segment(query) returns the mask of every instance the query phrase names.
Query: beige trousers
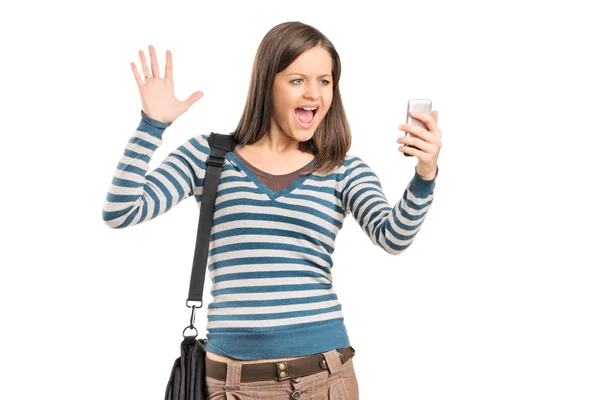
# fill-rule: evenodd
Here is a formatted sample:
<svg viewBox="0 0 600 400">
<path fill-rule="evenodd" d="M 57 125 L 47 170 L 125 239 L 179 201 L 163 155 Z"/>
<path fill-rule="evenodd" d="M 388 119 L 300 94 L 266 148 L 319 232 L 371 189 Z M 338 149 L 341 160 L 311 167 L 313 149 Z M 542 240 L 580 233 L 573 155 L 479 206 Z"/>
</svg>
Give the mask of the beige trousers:
<svg viewBox="0 0 600 400">
<path fill-rule="evenodd" d="M 240 382 L 241 369 L 242 363 L 228 363 L 226 381 L 217 380 L 207 376 L 206 381 L 208 393 L 208 400 L 323 400 L 359 400 L 359 388 L 353 364 L 353 358 L 342 364 L 336 350 L 323 353 L 327 361 L 328 370 L 297 378 L 280 381 L 275 380 L 254 382 Z"/>
</svg>

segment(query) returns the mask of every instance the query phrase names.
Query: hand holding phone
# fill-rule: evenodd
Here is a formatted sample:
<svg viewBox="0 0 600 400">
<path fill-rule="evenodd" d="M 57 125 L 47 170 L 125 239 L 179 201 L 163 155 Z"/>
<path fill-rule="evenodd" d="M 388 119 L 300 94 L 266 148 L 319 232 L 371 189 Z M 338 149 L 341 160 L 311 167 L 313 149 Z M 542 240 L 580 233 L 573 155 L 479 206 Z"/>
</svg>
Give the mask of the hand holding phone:
<svg viewBox="0 0 600 400">
<path fill-rule="evenodd" d="M 427 129 L 426 125 L 421 121 L 410 116 L 410 111 L 417 111 L 425 113 L 430 114 L 432 110 L 432 99 L 410 99 L 407 104 L 406 123 L 412 125 L 420 127 Z M 406 135 L 415 136 L 409 132 L 405 132 L 405 137 Z M 402 153 L 406 156 L 414 156 L 410 154 Z M 414 148 L 414 146 L 406 145 L 407 146 Z"/>
</svg>

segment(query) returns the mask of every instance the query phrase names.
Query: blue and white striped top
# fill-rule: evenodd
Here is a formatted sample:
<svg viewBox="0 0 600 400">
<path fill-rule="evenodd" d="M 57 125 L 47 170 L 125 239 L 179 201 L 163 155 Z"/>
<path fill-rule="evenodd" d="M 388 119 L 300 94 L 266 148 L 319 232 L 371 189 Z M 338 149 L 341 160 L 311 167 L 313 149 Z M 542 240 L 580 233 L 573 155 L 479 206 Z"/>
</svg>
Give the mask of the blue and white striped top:
<svg viewBox="0 0 600 400">
<path fill-rule="evenodd" d="M 373 171 L 358 156 L 346 155 L 344 163 L 328 174 L 318 173 L 300 177 L 285 189 L 275 192 L 266 187 L 239 158 L 229 152 L 219 181 L 207 267 L 211 280 L 211 302 L 208 306 L 207 337 L 207 351 L 243 360 L 301 356 L 346 347 L 350 344 L 339 303 L 332 284 L 334 242 L 347 214 L 351 214 L 374 244 L 391 254 L 400 254 L 412 243 L 432 202 L 435 179 L 426 182 L 416 172 L 398 203 L 391 207 L 382 191 L 380 181 Z M 110 228 L 124 228 L 157 218 L 193 194 L 200 209 L 206 167 L 205 162 L 211 151 L 205 134 L 191 138 L 169 154 L 157 168 L 148 172 L 150 159 L 161 143 L 164 130 L 170 125 L 150 118 L 142 112 L 142 119 L 118 164 L 103 206 L 103 219 Z"/>
</svg>

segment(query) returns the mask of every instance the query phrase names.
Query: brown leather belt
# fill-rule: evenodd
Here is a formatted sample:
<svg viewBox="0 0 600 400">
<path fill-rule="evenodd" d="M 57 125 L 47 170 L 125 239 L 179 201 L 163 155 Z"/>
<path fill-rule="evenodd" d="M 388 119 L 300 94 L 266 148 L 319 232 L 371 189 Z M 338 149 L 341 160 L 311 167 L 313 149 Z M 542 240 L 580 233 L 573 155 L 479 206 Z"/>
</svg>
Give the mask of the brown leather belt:
<svg viewBox="0 0 600 400">
<path fill-rule="evenodd" d="M 282 380 L 314 374 L 328 369 L 327 363 L 323 354 L 317 354 L 286 361 L 271 362 L 248 364 L 242 364 L 241 373 L 241 382 L 247 382 L 271 380 Z M 222 381 L 226 381 L 227 371 L 227 363 L 212 360 L 206 357 L 206 376 Z M 355 352 L 351 345 L 349 347 L 337 350 L 340 359 L 343 364 L 353 357 Z"/>
</svg>

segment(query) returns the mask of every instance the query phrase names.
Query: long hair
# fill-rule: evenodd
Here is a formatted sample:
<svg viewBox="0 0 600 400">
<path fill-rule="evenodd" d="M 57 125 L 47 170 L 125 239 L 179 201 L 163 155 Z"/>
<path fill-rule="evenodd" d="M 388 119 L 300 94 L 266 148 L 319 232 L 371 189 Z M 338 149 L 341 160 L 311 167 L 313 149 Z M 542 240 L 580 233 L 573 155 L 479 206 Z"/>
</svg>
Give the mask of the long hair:
<svg viewBox="0 0 600 400">
<path fill-rule="evenodd" d="M 309 174 L 317 171 L 330 172 L 343 162 L 351 144 L 351 133 L 342 101 L 338 84 L 341 73 L 341 65 L 339 56 L 331 41 L 316 28 L 300 22 L 285 22 L 274 27 L 266 34 L 260 44 L 255 57 L 245 107 L 237 127 L 232 133 L 236 142 L 243 146 L 257 142 L 269 133 L 273 108 L 273 87 L 276 74 L 284 70 L 303 52 L 314 47 L 319 46 L 328 51 L 332 59 L 333 98 L 330 108 L 310 140 L 300 142 L 299 149 L 314 155 L 316 162 L 314 167 L 304 173 Z"/>
</svg>

